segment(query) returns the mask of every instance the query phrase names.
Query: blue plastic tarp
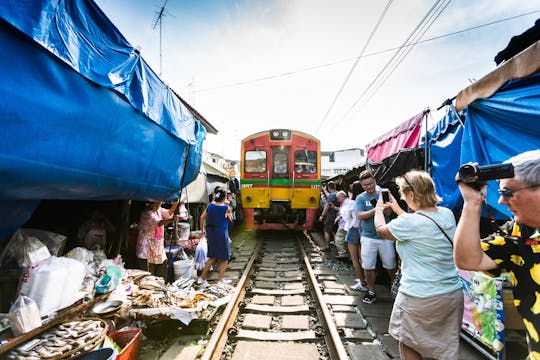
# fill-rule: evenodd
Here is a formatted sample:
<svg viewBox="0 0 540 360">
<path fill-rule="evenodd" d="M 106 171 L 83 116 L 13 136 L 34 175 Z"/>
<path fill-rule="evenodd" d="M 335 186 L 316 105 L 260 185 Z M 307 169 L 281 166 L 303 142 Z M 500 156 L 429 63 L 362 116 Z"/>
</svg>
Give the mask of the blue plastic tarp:
<svg viewBox="0 0 540 360">
<path fill-rule="evenodd" d="M 489 98 L 476 100 L 468 106 L 461 151 L 461 163 L 473 161 L 483 165 L 500 163 L 513 156 L 526 151 L 540 148 L 540 72 L 526 78 L 509 82 Z M 489 181 L 488 186 L 487 202 L 493 208 L 495 217 L 503 219 L 512 216 L 506 206 L 498 204 L 497 181 Z"/>
<path fill-rule="evenodd" d="M 29 1 L 0 1 L 0 41 L 4 55 L 0 57 L 0 116 L 2 127 L 2 138 L 0 142 L 0 200 L 17 199 L 111 199 L 162 200 L 177 197 L 180 189 L 193 180 L 200 171 L 202 144 L 206 134 L 205 129 L 152 71 L 93 2 L 88 0 L 56 1 L 37 0 Z"/>
<path fill-rule="evenodd" d="M 429 136 L 431 167 L 430 171 L 438 194 L 442 199 L 440 205 L 454 210 L 461 208 L 463 201 L 460 193 L 454 179 L 460 165 L 460 151 L 463 132 L 463 128 L 460 124 L 457 117 L 454 112 L 449 111 L 429 132 Z"/>
<path fill-rule="evenodd" d="M 91 0 L 2 0 L 0 4 L 0 43 L 2 47 L 0 61 L 0 213 L 0 241 L 26 222 L 42 199 L 114 200 L 121 199 L 146 200 L 164 200 L 178 197 L 181 189 L 197 177 L 201 165 L 202 147 L 206 132 L 204 127 L 150 68 L 118 30 Z"/>
<path fill-rule="evenodd" d="M 94 2 L 90 0 L 4 0 L 0 2 L 0 18 L 28 36 L 35 42 L 83 76 L 95 83 L 114 90 L 133 106 L 136 111 L 140 112 L 175 136 L 192 144 L 199 141 L 196 135 L 194 117 L 154 72 Z"/>
<path fill-rule="evenodd" d="M 442 205 L 458 212 L 462 205 L 462 199 L 454 180 L 460 165 L 470 162 L 478 162 L 481 166 L 500 163 L 513 156 L 525 151 L 538 149 L 540 144 L 540 72 L 526 78 L 510 81 L 489 98 L 475 100 L 463 111 L 465 128 L 459 124 L 455 115 L 451 111 L 429 131 L 432 166 L 431 172 L 438 192 L 443 199 Z M 503 221 L 512 216 L 506 206 L 498 204 L 498 182 L 489 180 L 488 185 L 487 202 L 495 218 Z M 487 216 L 485 209 L 483 216 Z"/>
</svg>

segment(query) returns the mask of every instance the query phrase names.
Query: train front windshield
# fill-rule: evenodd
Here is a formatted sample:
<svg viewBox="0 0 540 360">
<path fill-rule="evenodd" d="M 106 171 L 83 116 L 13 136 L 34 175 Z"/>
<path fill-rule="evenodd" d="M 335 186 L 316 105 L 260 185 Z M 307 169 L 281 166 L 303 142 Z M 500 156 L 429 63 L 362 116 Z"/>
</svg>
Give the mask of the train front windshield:
<svg viewBox="0 0 540 360">
<path fill-rule="evenodd" d="M 317 151 L 297 150 L 294 155 L 295 167 L 295 172 L 299 174 L 315 174 L 317 171 Z"/>
</svg>

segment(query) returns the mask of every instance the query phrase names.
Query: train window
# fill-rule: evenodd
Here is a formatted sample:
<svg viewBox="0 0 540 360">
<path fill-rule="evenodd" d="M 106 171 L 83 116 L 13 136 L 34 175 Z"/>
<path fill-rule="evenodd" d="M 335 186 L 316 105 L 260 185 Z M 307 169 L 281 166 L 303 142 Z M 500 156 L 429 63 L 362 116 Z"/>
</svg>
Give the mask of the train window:
<svg viewBox="0 0 540 360">
<path fill-rule="evenodd" d="M 246 151 L 245 156 L 245 173 L 261 173 L 266 172 L 266 163 L 267 165 L 266 157 L 267 159 L 266 151 L 256 150 L 252 151 Z"/>
<path fill-rule="evenodd" d="M 295 172 L 301 174 L 315 174 L 317 171 L 317 151 L 299 150 L 295 152 L 294 158 L 295 162 Z"/>
<path fill-rule="evenodd" d="M 276 174 L 287 174 L 288 172 L 288 157 L 287 153 L 281 152 L 275 152 L 273 156 L 273 173 Z"/>
</svg>

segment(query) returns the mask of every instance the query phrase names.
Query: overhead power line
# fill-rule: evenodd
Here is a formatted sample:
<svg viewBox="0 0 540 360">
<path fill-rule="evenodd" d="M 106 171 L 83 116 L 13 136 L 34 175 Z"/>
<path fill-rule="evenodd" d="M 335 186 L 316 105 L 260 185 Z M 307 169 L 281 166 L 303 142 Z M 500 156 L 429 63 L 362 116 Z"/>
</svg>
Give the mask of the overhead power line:
<svg viewBox="0 0 540 360">
<path fill-rule="evenodd" d="M 375 87 L 370 98 L 377 92 L 396 69 L 408 55 L 413 48 L 439 17 L 452 0 L 437 0 L 430 10 L 428 12 L 407 38 L 402 45 L 380 71 L 370 84 L 367 86 L 357 99 L 342 117 L 341 120 L 345 118 L 357 105 L 371 89 Z"/>
<path fill-rule="evenodd" d="M 356 60 L 357 56 L 344 59 L 338 60 L 332 62 L 311 66 L 296 70 L 289 71 L 271 75 L 221 85 L 204 88 L 196 90 L 195 92 L 203 92 L 238 86 L 270 80 L 278 78 L 292 76 L 300 73 L 312 71 L 345 63 Z M 532 11 L 486 23 L 470 27 L 460 30 L 420 40 L 416 42 L 405 45 L 405 47 L 410 47 L 441 39 L 481 28 L 516 19 L 535 14 L 540 12 L 540 9 Z M 399 49 L 403 46 L 399 46 L 363 54 L 362 58 L 374 56 L 394 51 Z"/>
<path fill-rule="evenodd" d="M 380 25 L 393 1 L 394 0 L 388 0 L 385 6 L 374 27 L 364 45 L 359 55 L 356 59 L 344 80 L 333 100 L 321 121 L 316 130 L 317 134 L 320 128 L 324 122 L 327 118 L 342 92 L 360 60 L 363 56 L 367 48 Z"/>
</svg>

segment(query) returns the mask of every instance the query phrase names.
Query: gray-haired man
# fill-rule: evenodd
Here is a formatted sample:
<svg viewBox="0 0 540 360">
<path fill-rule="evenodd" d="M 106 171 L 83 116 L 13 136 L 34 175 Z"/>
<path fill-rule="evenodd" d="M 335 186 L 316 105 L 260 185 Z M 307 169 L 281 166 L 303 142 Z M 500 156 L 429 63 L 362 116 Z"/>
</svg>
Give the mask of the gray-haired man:
<svg viewBox="0 0 540 360">
<path fill-rule="evenodd" d="M 500 231 L 480 241 L 480 216 L 486 192 L 486 185 L 480 190 L 459 182 L 459 187 L 464 199 L 463 211 L 454 238 L 454 254 L 456 265 L 460 268 L 466 270 L 491 271 L 494 275 L 503 270 L 511 274 L 515 304 L 522 317 L 527 331 L 530 359 L 540 359 L 540 202 L 540 149 L 520 154 L 504 162 L 513 164 L 515 176 L 509 179 L 501 179 L 499 187 L 499 203 L 507 206 L 514 216 L 513 220 L 502 227 Z"/>
</svg>

